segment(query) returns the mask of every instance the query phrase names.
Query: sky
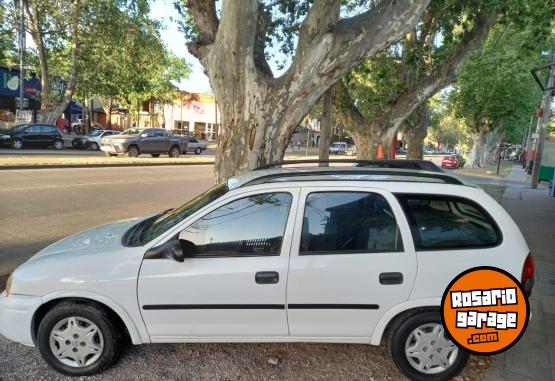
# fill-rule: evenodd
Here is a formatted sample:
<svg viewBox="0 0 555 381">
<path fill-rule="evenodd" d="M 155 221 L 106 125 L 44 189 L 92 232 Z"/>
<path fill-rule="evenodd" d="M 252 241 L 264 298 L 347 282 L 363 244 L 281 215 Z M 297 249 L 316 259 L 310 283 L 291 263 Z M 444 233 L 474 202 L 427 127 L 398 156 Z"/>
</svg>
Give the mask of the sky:
<svg viewBox="0 0 555 381">
<path fill-rule="evenodd" d="M 176 12 L 173 6 L 173 0 L 155 0 L 151 5 L 151 17 L 161 21 L 165 27 L 161 32 L 162 39 L 168 48 L 176 55 L 184 58 L 191 66 L 192 71 L 188 79 L 181 81 L 177 86 L 182 90 L 193 92 L 212 92 L 210 86 L 209 81 L 204 73 L 200 62 L 187 51 L 185 38 L 182 32 L 179 31 L 176 24 L 170 20 L 170 16 L 175 16 Z"/>
</svg>

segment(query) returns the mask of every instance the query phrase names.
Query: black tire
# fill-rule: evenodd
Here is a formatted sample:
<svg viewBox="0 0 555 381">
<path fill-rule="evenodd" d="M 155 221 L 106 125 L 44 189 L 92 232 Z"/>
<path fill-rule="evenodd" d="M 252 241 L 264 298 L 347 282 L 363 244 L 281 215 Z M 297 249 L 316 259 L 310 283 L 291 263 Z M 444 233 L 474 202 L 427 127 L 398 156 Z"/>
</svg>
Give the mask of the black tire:
<svg viewBox="0 0 555 381">
<path fill-rule="evenodd" d="M 18 150 L 23 148 L 23 144 L 22 140 L 18 139 L 14 139 L 11 143 L 11 147 L 14 149 L 18 149 Z"/>
<path fill-rule="evenodd" d="M 152 157 L 156 158 L 160 156 L 161 155 L 157 153 L 155 154 L 151 154 Z"/>
<path fill-rule="evenodd" d="M 37 345 L 42 358 L 54 369 L 64 374 L 72 376 L 85 376 L 95 374 L 109 368 L 116 362 L 120 355 L 123 348 L 123 334 L 112 320 L 106 310 L 94 304 L 71 302 L 70 301 L 60 303 L 47 313 L 40 323 L 37 334 Z M 70 317 L 84 318 L 95 324 L 98 328 L 103 338 L 103 348 L 99 357 L 91 364 L 81 367 L 74 367 L 63 363 L 53 354 L 50 345 L 50 333 L 55 326 L 64 319 Z"/>
<path fill-rule="evenodd" d="M 94 151 L 98 151 L 100 148 L 98 144 L 96 142 L 92 142 L 90 145 L 90 149 Z"/>
<path fill-rule="evenodd" d="M 134 145 L 130 146 L 129 146 L 127 150 L 127 156 L 130 157 L 138 157 L 140 153 L 138 147 Z"/>
<path fill-rule="evenodd" d="M 170 150 L 168 154 L 169 154 L 169 157 L 176 158 L 178 158 L 180 155 L 180 148 L 177 146 L 172 146 Z"/>
<path fill-rule="evenodd" d="M 402 373 L 412 380 L 423 381 L 437 381 L 448 380 L 458 375 L 466 365 L 469 358 L 469 353 L 460 348 L 458 350 L 457 356 L 449 367 L 440 373 L 432 374 L 428 374 L 421 372 L 411 365 L 405 353 L 405 346 L 410 334 L 417 328 L 429 323 L 442 324 L 441 318 L 439 312 L 424 312 L 408 315 L 400 318 L 394 322 L 389 331 L 389 352 L 392 359 Z"/>
<path fill-rule="evenodd" d="M 64 145 L 64 144 L 63 140 L 55 140 L 53 144 L 54 149 L 58 150 L 62 150 Z"/>
<path fill-rule="evenodd" d="M 194 152 L 196 155 L 200 155 L 202 151 L 203 150 L 199 147 L 197 147 Z"/>
</svg>

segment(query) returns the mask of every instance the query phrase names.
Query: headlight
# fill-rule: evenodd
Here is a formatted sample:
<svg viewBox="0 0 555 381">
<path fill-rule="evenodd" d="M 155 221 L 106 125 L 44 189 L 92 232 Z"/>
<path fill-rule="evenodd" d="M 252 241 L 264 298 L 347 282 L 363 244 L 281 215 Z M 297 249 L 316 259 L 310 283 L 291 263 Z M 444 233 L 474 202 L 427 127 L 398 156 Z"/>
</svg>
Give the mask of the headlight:
<svg viewBox="0 0 555 381">
<path fill-rule="evenodd" d="M 7 296 L 9 296 L 11 291 L 12 281 L 12 275 L 10 275 L 7 280 L 5 289 L 6 295 Z"/>
<path fill-rule="evenodd" d="M 10 135 L 1 135 L 0 138 L 3 139 L 10 139 Z"/>
</svg>

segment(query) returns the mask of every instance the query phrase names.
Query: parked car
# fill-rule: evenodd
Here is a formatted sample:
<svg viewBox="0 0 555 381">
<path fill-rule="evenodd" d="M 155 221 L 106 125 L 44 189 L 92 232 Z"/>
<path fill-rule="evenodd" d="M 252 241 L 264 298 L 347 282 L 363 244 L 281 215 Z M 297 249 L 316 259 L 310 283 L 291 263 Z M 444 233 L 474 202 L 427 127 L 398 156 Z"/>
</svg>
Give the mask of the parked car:
<svg viewBox="0 0 555 381">
<path fill-rule="evenodd" d="M 447 156 L 446 156 L 442 159 L 441 168 L 456 169 L 460 167 L 459 164 L 459 159 L 457 155 L 449 155 Z"/>
<path fill-rule="evenodd" d="M 331 144 L 329 148 L 329 153 L 336 154 L 345 154 L 346 150 L 347 150 L 348 144 L 345 142 L 335 142 Z"/>
<path fill-rule="evenodd" d="M 86 149 L 90 148 L 91 150 L 96 151 L 100 150 L 101 140 L 104 137 L 115 135 L 119 135 L 120 133 L 119 131 L 107 130 L 92 130 L 88 135 L 80 136 L 75 137 L 72 141 L 72 146 L 77 149 Z"/>
<path fill-rule="evenodd" d="M 57 371 L 74 376 L 90 375 L 106 369 L 116 361 L 126 339 L 135 344 L 191 342 L 308 342 L 387 343 L 394 362 L 408 378 L 422 380 L 447 380 L 459 374 L 470 356 L 446 336 L 439 312 L 443 291 L 458 274 L 476 266 L 496 266 L 519 278 L 529 295 L 533 284 L 534 266 L 528 247 L 517 225 L 499 203 L 478 187 L 445 174 L 391 169 L 342 167 L 280 168 L 263 169 L 230 178 L 180 207 L 151 216 L 118 221 L 72 235 L 41 250 L 12 273 L 0 298 L 0 333 L 11 340 L 37 347 L 44 360 Z M 426 346 L 430 351 L 413 350 Z"/>
<path fill-rule="evenodd" d="M 14 149 L 31 148 L 31 147 L 40 148 L 53 147 L 58 150 L 62 149 L 64 145 L 64 139 L 62 134 L 56 126 L 43 124 L 21 124 L 0 132 L 0 145 L 7 145 Z"/>
<path fill-rule="evenodd" d="M 429 148 L 425 148 L 424 150 L 424 154 L 429 155 L 431 155 L 435 153 L 435 151 L 433 149 Z"/>
<path fill-rule="evenodd" d="M 131 128 L 122 132 L 122 135 L 115 135 L 102 138 L 100 148 L 109 156 L 116 156 L 120 154 L 125 154 L 130 157 L 136 157 L 143 153 L 148 154 L 154 157 L 158 157 L 162 154 L 167 154 L 171 157 L 175 158 L 186 152 L 188 143 L 188 137 L 170 135 L 164 128 L 149 128 L 143 129 L 135 128 Z"/>
<path fill-rule="evenodd" d="M 458 168 L 463 168 L 466 162 L 466 161 L 462 155 L 460 154 L 456 154 L 456 156 L 458 160 Z"/>
<path fill-rule="evenodd" d="M 430 161 L 426 160 L 406 159 L 387 159 L 383 160 L 373 160 L 361 161 L 354 164 L 355 167 L 363 167 L 386 168 L 406 169 L 411 170 L 419 170 L 435 172 L 439 172 L 443 173 L 444 171 L 434 163 Z"/>
<path fill-rule="evenodd" d="M 356 156 L 356 146 L 354 145 L 349 145 L 345 151 L 345 155 L 348 156 Z"/>
<path fill-rule="evenodd" d="M 187 147 L 187 151 L 192 152 L 193 152 L 198 155 L 202 153 L 207 148 L 206 143 L 198 141 L 195 137 L 191 136 L 187 137 L 188 143 Z"/>
</svg>

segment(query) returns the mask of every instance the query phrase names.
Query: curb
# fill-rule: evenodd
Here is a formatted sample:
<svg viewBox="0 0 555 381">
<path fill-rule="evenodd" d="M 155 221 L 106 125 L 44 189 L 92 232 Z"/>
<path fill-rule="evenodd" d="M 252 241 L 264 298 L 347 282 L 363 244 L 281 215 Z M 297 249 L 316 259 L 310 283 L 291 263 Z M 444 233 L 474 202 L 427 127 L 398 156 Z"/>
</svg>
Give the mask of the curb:
<svg viewBox="0 0 555 381">
<path fill-rule="evenodd" d="M 205 161 L 207 162 L 179 163 L 128 163 L 106 164 L 69 164 L 51 165 L 47 164 L 43 165 L 0 165 L 0 171 L 5 170 L 13 170 L 36 169 L 49 169 L 94 168 L 126 167 L 141 167 L 154 166 L 152 167 L 161 166 L 180 166 L 203 165 L 214 165 L 214 161 Z"/>
</svg>

